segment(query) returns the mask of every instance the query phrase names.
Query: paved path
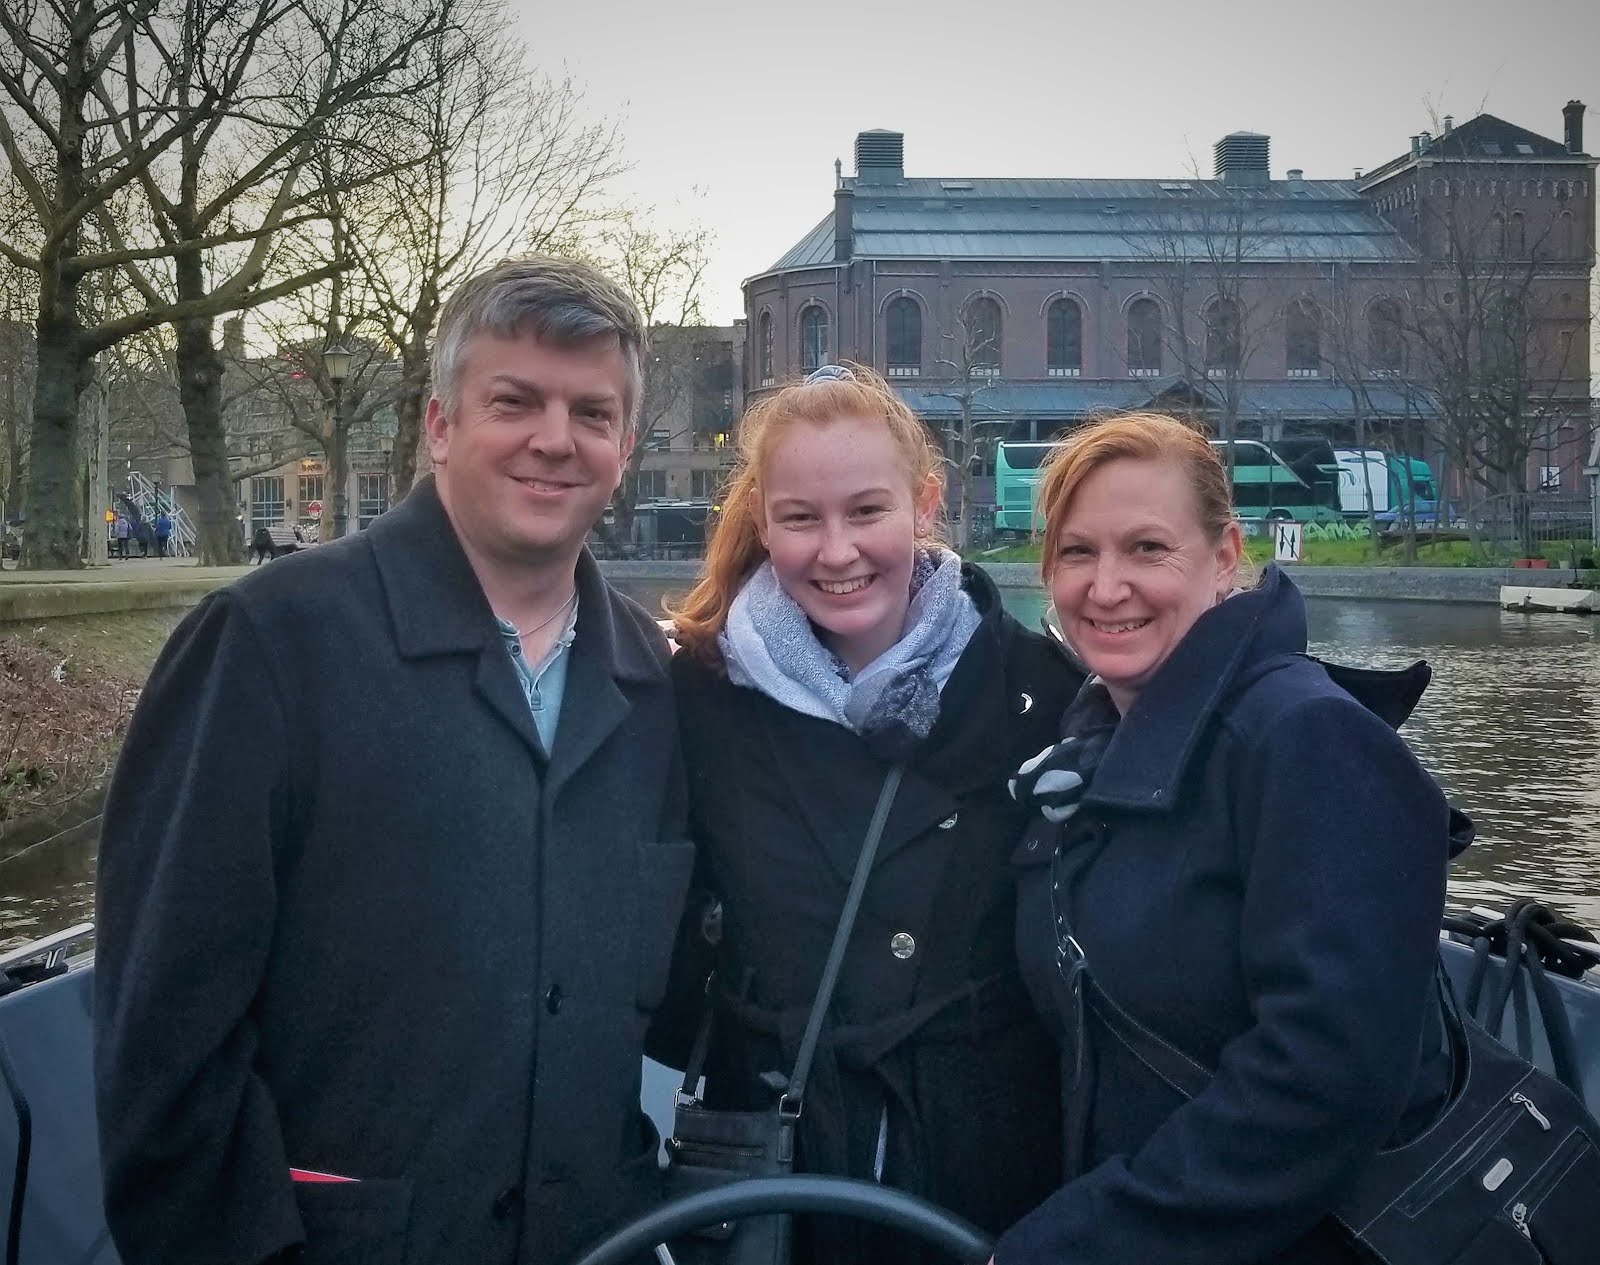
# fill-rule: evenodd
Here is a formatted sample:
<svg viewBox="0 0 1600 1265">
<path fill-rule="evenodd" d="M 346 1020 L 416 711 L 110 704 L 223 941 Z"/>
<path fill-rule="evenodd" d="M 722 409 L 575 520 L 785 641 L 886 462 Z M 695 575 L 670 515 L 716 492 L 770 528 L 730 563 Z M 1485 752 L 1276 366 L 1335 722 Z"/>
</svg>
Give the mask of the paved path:
<svg viewBox="0 0 1600 1265">
<path fill-rule="evenodd" d="M 192 558 L 152 558 L 119 560 L 104 566 L 87 567 L 77 570 L 21 571 L 9 560 L 0 571 L 0 585 L 17 584 L 52 585 L 56 584 L 149 582 L 210 580 L 224 582 L 245 573 L 249 567 L 202 567 Z"/>
</svg>

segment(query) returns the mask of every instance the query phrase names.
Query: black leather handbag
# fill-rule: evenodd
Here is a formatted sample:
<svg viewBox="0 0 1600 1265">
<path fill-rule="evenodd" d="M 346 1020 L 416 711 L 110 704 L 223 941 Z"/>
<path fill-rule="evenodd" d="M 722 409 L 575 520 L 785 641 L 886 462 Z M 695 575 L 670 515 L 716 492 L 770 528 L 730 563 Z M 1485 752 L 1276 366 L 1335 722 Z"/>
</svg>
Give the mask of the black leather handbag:
<svg viewBox="0 0 1600 1265">
<path fill-rule="evenodd" d="M 742 1180 L 785 1175 L 792 1172 L 797 1132 L 811 1063 L 881 836 L 903 775 L 903 766 L 895 765 L 886 776 L 869 825 L 791 1075 L 772 1072 L 763 1077 L 774 1094 L 774 1105 L 764 1110 L 730 1110 L 705 1107 L 696 1095 L 713 1027 L 713 1008 L 708 1002 L 676 1101 L 672 1136 L 667 1141 L 666 1197 L 680 1198 Z M 789 1265 L 792 1221 L 787 1215 L 761 1217 L 710 1227 L 665 1246 L 674 1265 Z"/>
<path fill-rule="evenodd" d="M 1568 1088 L 1501 1044 L 1461 1010 L 1441 964 L 1436 975 L 1446 1029 L 1450 1032 L 1456 1065 L 1455 1092 L 1428 1129 L 1406 1145 L 1379 1152 L 1332 1214 L 1355 1241 L 1388 1265 L 1590 1265 L 1600 1257 L 1600 1125 Z M 1069 930 L 1057 901 L 1058 966 L 1079 1008 L 1080 1024 L 1091 1015 L 1147 1068 L 1191 1099 L 1205 1091 L 1213 1072 L 1128 1014 L 1093 979 L 1082 947 Z M 1082 1129 L 1082 1106 L 1069 1111 L 1069 1131 Z"/>
</svg>

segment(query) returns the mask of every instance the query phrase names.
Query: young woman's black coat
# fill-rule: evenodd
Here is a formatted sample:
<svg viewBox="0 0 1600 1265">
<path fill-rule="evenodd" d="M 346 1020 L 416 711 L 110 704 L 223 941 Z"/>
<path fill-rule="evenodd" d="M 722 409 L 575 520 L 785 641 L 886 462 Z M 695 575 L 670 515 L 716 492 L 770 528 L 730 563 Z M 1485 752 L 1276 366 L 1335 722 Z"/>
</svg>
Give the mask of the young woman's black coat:
<svg viewBox="0 0 1600 1265">
<path fill-rule="evenodd" d="M 1015 623 L 984 573 L 968 567 L 963 580 L 984 618 L 943 692 L 937 726 L 917 751 L 890 815 L 850 945 L 804 1104 L 797 1169 L 871 1179 L 883 1113 L 889 1113 L 883 1181 L 926 1196 L 996 1233 L 1038 1203 L 1060 1180 L 1055 1047 L 1032 1014 L 1014 962 L 1015 884 L 1009 861 L 1025 820 L 1004 785 L 1019 763 L 1053 741 L 1057 717 L 1083 678 L 1058 647 Z M 701 880 L 723 903 L 717 991 L 722 998 L 707 1079 L 711 1105 L 754 1108 L 775 1101 L 758 1077 L 771 1070 L 790 1071 L 886 766 L 844 727 L 791 711 L 679 652 L 673 666 L 691 794 L 691 830 L 700 847 Z M 798 1256 L 842 1262 L 919 1259 L 909 1241 L 832 1223 L 804 1227 Z M 680 1066 L 704 996 L 691 955 L 679 961 L 676 1008 L 655 1031 L 655 1051 Z"/>
</svg>

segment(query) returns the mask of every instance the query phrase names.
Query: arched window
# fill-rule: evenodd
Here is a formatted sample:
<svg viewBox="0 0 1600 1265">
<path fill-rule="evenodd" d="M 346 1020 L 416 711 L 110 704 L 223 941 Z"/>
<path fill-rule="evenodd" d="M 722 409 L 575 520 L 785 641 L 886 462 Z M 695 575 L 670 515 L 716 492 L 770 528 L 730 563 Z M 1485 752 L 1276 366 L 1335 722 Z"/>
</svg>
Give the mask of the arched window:
<svg viewBox="0 0 1600 1265">
<path fill-rule="evenodd" d="M 1508 249 L 1510 257 L 1516 259 L 1521 259 L 1527 257 L 1527 246 L 1525 217 L 1522 211 L 1514 211 L 1511 216 L 1509 227 Z"/>
<path fill-rule="evenodd" d="M 1399 308 L 1393 301 L 1385 299 L 1373 303 L 1368 312 L 1369 332 L 1368 354 L 1371 370 L 1381 373 L 1393 373 L 1403 369 L 1404 349 Z"/>
<path fill-rule="evenodd" d="M 1291 377 L 1315 377 L 1320 375 L 1321 364 L 1320 341 L 1320 321 L 1316 305 L 1309 298 L 1301 298 L 1290 304 L 1286 314 L 1286 345 L 1287 375 Z"/>
<path fill-rule="evenodd" d="M 1557 237 L 1558 249 L 1562 258 L 1573 259 L 1580 255 L 1576 232 L 1576 221 L 1571 211 L 1564 211 L 1559 218 L 1557 228 Z"/>
<path fill-rule="evenodd" d="M 974 374 L 994 377 L 1000 373 L 1001 364 L 1002 313 L 998 301 L 986 296 L 978 296 L 967 305 L 965 319 L 967 347 Z"/>
<path fill-rule="evenodd" d="M 1521 306 L 1513 296 L 1503 295 L 1490 303 L 1484 322 L 1480 348 L 1482 371 L 1485 377 L 1503 382 L 1513 381 L 1522 375 L 1523 364 L 1522 350 L 1525 344 L 1526 322 Z"/>
<path fill-rule="evenodd" d="M 1505 257 L 1507 248 L 1505 217 L 1499 212 L 1495 212 L 1490 216 L 1489 231 L 1489 249 L 1491 257 L 1500 258 Z"/>
<path fill-rule="evenodd" d="M 771 384 L 774 380 L 774 353 L 773 320 L 771 311 L 762 311 L 758 324 L 759 370 L 759 379 L 762 385 Z"/>
<path fill-rule="evenodd" d="M 1239 369 L 1241 361 L 1241 324 L 1238 304 L 1232 299 L 1218 298 L 1209 305 L 1205 313 L 1205 364 L 1207 368 Z"/>
<path fill-rule="evenodd" d="M 902 296 L 890 301 L 886 311 L 887 374 L 891 377 L 907 377 L 920 375 L 922 352 L 922 320 L 920 304 L 913 298 Z"/>
<path fill-rule="evenodd" d="M 1077 302 L 1069 298 L 1060 298 L 1049 307 L 1047 315 L 1047 371 L 1049 376 L 1080 376 L 1082 369 L 1082 312 Z"/>
<path fill-rule="evenodd" d="M 1161 370 L 1162 350 L 1162 319 L 1159 305 L 1151 298 L 1140 298 L 1133 301 L 1127 309 L 1127 357 L 1129 372 L 1131 376 L 1158 376 Z"/>
<path fill-rule="evenodd" d="M 826 310 L 814 304 L 803 309 L 800 320 L 801 360 L 802 371 L 808 373 L 827 363 L 828 349 L 828 319 Z"/>
</svg>

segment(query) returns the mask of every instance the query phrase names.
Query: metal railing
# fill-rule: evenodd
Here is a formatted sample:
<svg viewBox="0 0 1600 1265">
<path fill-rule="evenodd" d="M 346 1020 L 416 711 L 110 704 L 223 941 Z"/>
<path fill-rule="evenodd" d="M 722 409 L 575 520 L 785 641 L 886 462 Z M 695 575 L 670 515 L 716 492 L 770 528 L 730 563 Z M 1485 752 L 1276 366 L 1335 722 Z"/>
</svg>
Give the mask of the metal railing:
<svg viewBox="0 0 1600 1265">
<path fill-rule="evenodd" d="M 1595 538 L 1593 497 L 1587 494 L 1539 492 L 1499 494 L 1475 505 L 1466 514 L 1468 536 L 1488 559 L 1504 563 L 1519 559 L 1544 559 L 1557 566 L 1580 565 L 1585 558 L 1593 558 L 1600 544 Z"/>
<path fill-rule="evenodd" d="M 198 539 L 195 525 L 177 501 L 171 490 L 160 491 L 155 484 L 139 471 L 130 471 L 128 489 L 122 497 L 136 509 L 140 520 L 153 527 L 155 519 L 164 508 L 172 521 L 172 530 L 168 543 L 168 556 L 193 557 Z"/>
</svg>

